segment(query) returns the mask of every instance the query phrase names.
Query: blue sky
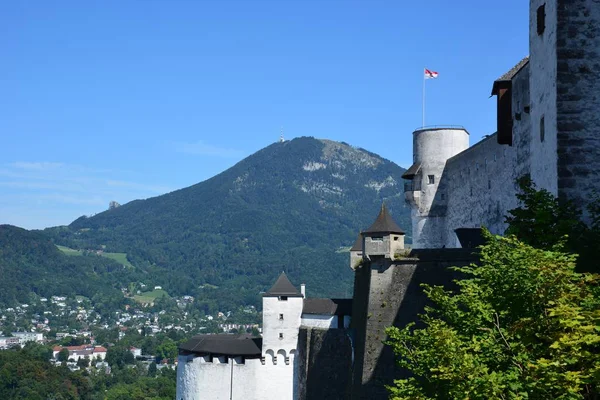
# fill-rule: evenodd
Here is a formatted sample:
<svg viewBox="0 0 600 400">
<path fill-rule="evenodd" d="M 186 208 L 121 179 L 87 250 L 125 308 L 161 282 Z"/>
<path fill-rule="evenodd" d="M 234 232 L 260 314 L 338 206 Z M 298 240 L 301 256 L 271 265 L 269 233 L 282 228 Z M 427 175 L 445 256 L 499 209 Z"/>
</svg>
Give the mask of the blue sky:
<svg viewBox="0 0 600 400">
<path fill-rule="evenodd" d="M 278 139 L 282 126 L 287 139 L 304 135 L 343 141 L 379 154 L 407 168 L 412 158 L 412 131 L 421 124 L 422 73 L 424 67 L 440 72 L 440 79 L 427 81 L 427 124 L 463 124 L 471 134 L 471 144 L 495 130 L 495 98 L 489 98 L 492 82 L 528 53 L 528 1 L 516 0 L 498 2 L 431 0 L 427 2 L 399 1 L 274 0 L 270 1 L 234 0 L 58 1 L 4 1 L 0 9 L 0 222 L 33 229 L 69 223 L 79 216 L 104 211 L 111 199 L 123 203 L 139 198 L 148 198 L 205 180 Z"/>
</svg>

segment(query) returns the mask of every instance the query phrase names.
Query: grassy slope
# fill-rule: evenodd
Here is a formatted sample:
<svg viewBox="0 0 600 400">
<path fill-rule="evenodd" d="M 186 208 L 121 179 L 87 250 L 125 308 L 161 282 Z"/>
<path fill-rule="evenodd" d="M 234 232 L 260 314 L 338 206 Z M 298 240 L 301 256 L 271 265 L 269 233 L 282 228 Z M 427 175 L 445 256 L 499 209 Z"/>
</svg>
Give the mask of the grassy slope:
<svg viewBox="0 0 600 400">
<path fill-rule="evenodd" d="M 128 261 L 126 253 L 107 253 L 105 252 L 100 254 L 102 256 L 111 259 L 128 268 L 134 268 L 134 266 Z M 83 254 L 81 250 L 72 249 L 68 247 L 64 246 L 57 245 L 57 248 L 61 251 L 66 255 L 71 256 L 79 256 Z"/>
<path fill-rule="evenodd" d="M 134 300 L 142 304 L 154 302 L 157 298 L 162 297 L 170 297 L 168 293 L 164 290 L 155 290 L 148 292 L 144 292 L 140 295 L 136 295 L 134 296 Z"/>
</svg>

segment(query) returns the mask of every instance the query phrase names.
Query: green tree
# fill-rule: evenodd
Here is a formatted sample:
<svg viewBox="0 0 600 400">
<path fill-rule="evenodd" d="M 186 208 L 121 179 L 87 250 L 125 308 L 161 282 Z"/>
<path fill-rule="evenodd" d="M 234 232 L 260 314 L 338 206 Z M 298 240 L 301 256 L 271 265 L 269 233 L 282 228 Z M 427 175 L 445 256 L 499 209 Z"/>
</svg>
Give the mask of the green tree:
<svg viewBox="0 0 600 400">
<path fill-rule="evenodd" d="M 157 372 L 157 366 L 155 362 L 154 362 L 150 364 L 148 368 L 148 376 L 151 377 L 155 377 Z"/>
<path fill-rule="evenodd" d="M 62 348 L 57 355 L 57 357 L 58 361 L 65 362 L 68 360 L 69 356 L 69 350 L 65 348 Z"/>
<path fill-rule="evenodd" d="M 90 363 L 90 362 L 89 358 L 81 357 L 80 357 L 77 362 L 77 366 L 78 366 L 81 368 L 85 368 L 89 367 Z"/>
<path fill-rule="evenodd" d="M 168 359 L 173 360 L 177 358 L 178 350 L 176 342 L 169 338 L 166 338 L 161 344 L 157 346 L 156 350 L 157 356 L 162 359 Z"/>
<path fill-rule="evenodd" d="M 544 189 L 537 190 L 535 186 L 529 177 L 522 177 L 516 181 L 520 190 L 517 196 L 520 204 L 517 208 L 510 210 L 505 220 L 510 225 L 505 233 L 515 235 L 524 242 L 536 248 L 550 250 L 559 243 L 564 244 L 567 251 L 579 255 L 577 262 L 578 272 L 600 272 L 599 263 L 597 262 L 598 250 L 600 246 L 600 199 L 591 202 L 587 209 L 591 224 L 586 224 L 581 220 L 582 214 L 581 210 L 573 201 L 560 200 Z"/>
<path fill-rule="evenodd" d="M 425 286 L 425 292 L 434 305 L 427 307 L 423 316 L 424 328 L 417 329 L 413 326 L 388 328 L 389 342 L 398 357 L 399 365 L 412 373 L 412 377 L 395 381 L 395 385 L 389 388 L 393 399 L 596 399 L 600 392 L 600 303 L 598 293 L 599 275 L 575 273 L 576 256 L 565 253 L 560 243 L 551 250 L 536 249 L 512 237 L 492 236 L 486 232 L 487 244 L 481 248 L 481 264 L 457 269 L 465 275 L 465 279 L 457 281 L 458 292 L 448 291 L 441 287 Z"/>
<path fill-rule="evenodd" d="M 122 368 L 126 364 L 131 363 L 133 358 L 131 352 L 123 346 L 113 346 L 108 348 L 105 360 L 111 367 L 117 367 Z"/>
</svg>

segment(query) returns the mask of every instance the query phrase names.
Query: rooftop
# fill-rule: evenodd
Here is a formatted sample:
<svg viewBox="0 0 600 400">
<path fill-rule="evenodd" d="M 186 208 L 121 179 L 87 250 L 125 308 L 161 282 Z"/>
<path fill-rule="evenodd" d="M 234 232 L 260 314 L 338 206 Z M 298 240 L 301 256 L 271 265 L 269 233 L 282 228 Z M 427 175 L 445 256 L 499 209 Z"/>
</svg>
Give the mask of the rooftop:
<svg viewBox="0 0 600 400">
<path fill-rule="evenodd" d="M 302 314 L 323 315 L 351 315 L 352 311 L 352 299 L 339 299 L 317 298 L 306 298 L 304 301 Z"/>
<path fill-rule="evenodd" d="M 296 288 L 289 280 L 284 272 L 282 272 L 278 279 L 268 292 L 262 295 L 265 297 L 277 297 L 281 296 L 294 297 L 302 297 L 302 295 Z"/>
<path fill-rule="evenodd" d="M 497 79 L 494 82 L 492 90 L 492 95 L 496 95 L 499 88 L 499 84 L 503 82 L 511 82 L 512 80 L 524 66 L 528 64 L 529 60 L 529 55 L 520 61 L 508 71 Z"/>
<path fill-rule="evenodd" d="M 363 250 L 363 238 L 361 234 L 359 234 L 353 245 L 350 250 L 350 251 L 354 252 L 357 251 L 362 252 Z"/>
<path fill-rule="evenodd" d="M 377 218 L 373 224 L 366 230 L 361 233 L 391 233 L 406 234 L 397 224 L 390 215 L 388 210 L 384 203 L 382 205 L 381 210 Z"/>
<path fill-rule="evenodd" d="M 240 335 L 222 334 L 216 335 L 197 335 L 179 346 L 179 351 L 201 355 L 232 356 L 243 356 L 249 358 L 257 358 L 261 356 L 262 342 L 262 338 L 253 337 L 245 334 Z"/>
</svg>

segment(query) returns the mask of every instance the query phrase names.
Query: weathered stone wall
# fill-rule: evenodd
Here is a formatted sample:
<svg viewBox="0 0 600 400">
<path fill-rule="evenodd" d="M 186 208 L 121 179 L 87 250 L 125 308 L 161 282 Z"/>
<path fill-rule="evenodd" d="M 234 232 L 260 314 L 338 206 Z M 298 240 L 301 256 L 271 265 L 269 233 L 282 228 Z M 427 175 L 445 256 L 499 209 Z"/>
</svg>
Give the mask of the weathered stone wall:
<svg viewBox="0 0 600 400">
<path fill-rule="evenodd" d="M 557 176 L 557 125 L 556 102 L 557 67 L 556 50 L 557 16 L 556 0 L 530 0 L 530 11 L 529 20 L 530 32 L 529 37 L 530 59 L 529 65 L 530 69 L 531 131 L 530 154 L 531 160 L 531 177 L 538 187 L 547 189 L 554 195 L 558 195 Z M 545 28 L 543 34 L 537 35 L 537 9 L 545 4 Z M 542 129 L 544 138 L 542 140 Z"/>
<path fill-rule="evenodd" d="M 386 339 L 385 328 L 393 325 L 402 327 L 411 322 L 418 322 L 418 314 L 422 313 L 428 301 L 420 284 L 441 285 L 449 287 L 457 274 L 447 267 L 467 265 L 475 260 L 471 250 L 463 249 L 414 249 L 407 258 L 391 262 L 382 260 L 378 262 L 364 263 L 356 272 L 354 305 L 351 325 L 356 332 L 352 399 L 388 399 L 388 394 L 384 386 L 393 384 L 393 379 L 403 375 L 403 371 L 397 369 L 392 349 L 383 343 Z"/>
<path fill-rule="evenodd" d="M 454 230 L 458 228 L 472 228 L 486 226 L 492 233 L 500 234 L 505 231 L 504 217 L 509 209 L 515 208 L 517 201 L 515 196 L 517 189 L 515 182 L 517 175 L 517 152 L 516 147 L 497 144 L 496 133 L 483 140 L 457 156 L 448 160 L 443 178 L 448 188 L 447 212 L 444 237 L 446 247 L 460 247 Z"/>
<path fill-rule="evenodd" d="M 342 329 L 332 329 L 328 330 L 311 328 L 301 328 L 299 333 L 298 350 L 298 364 L 296 378 L 298 388 L 296 400 L 350 400 L 352 362 L 353 357 L 352 342 L 350 336 L 350 331 Z"/>
<path fill-rule="evenodd" d="M 593 197 L 594 192 L 600 191 L 600 18 L 600 2 L 593 0 L 557 0 L 556 17 L 559 25 L 556 33 L 557 61 L 557 129 L 558 151 L 558 195 L 563 198 L 569 198 L 584 208 Z"/>
</svg>

